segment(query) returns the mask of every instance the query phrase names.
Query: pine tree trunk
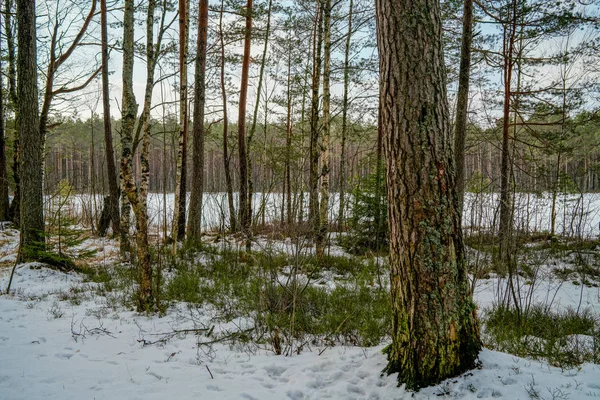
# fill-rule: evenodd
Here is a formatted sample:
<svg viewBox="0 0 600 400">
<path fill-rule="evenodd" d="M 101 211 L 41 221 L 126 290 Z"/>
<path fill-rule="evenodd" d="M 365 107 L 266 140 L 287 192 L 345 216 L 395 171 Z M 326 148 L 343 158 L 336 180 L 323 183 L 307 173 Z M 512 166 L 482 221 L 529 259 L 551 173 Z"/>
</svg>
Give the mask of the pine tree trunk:
<svg viewBox="0 0 600 400">
<path fill-rule="evenodd" d="M 324 27 L 323 31 L 324 51 L 323 86 L 323 123 L 322 142 L 320 146 L 321 169 L 320 176 L 321 182 L 319 220 L 319 228 L 316 239 L 316 255 L 319 260 L 323 258 L 324 254 L 325 241 L 327 234 L 328 227 L 329 193 L 329 150 L 330 128 L 330 81 L 331 59 L 331 0 L 324 0 L 323 10 L 324 14 Z"/>
<path fill-rule="evenodd" d="M 345 195 L 346 173 L 346 144 L 348 125 L 348 118 L 349 76 L 349 60 L 352 31 L 353 0 L 350 0 L 348 20 L 348 31 L 346 39 L 344 62 L 343 94 L 342 107 L 341 147 L 340 151 L 339 194 L 339 204 L 338 223 L 340 227 L 344 225 L 345 213 Z"/>
<path fill-rule="evenodd" d="M 177 242 L 183 240 L 185 235 L 186 201 L 187 192 L 186 188 L 187 184 L 187 153 L 188 131 L 188 112 L 187 89 L 187 68 L 188 46 L 188 18 L 187 14 L 188 0 L 179 0 L 179 57 L 180 79 L 180 109 L 179 132 L 179 141 L 177 157 L 177 165 L 174 212 L 173 229 L 173 252 L 175 251 Z"/>
<path fill-rule="evenodd" d="M 461 58 L 459 70 L 459 82 L 457 98 L 456 117 L 454 131 L 454 148 L 456 171 L 456 184 L 459 206 L 459 210 L 462 216 L 464 199 L 465 183 L 465 147 L 467 128 L 467 119 L 471 56 L 471 52 L 473 35 L 473 0 L 464 0 L 463 15 L 463 26 L 462 37 Z"/>
<path fill-rule="evenodd" d="M 238 113 L 238 147 L 240 178 L 239 201 L 238 209 L 240 216 L 240 227 L 245 238 L 249 241 L 251 217 L 248 213 L 250 209 L 249 203 L 252 199 L 248 199 L 248 160 L 246 146 L 246 116 L 247 96 L 249 72 L 250 60 L 250 51 L 252 27 L 252 19 L 253 5 L 252 0 L 247 0 L 247 4 L 245 12 L 245 21 L 244 50 L 242 64 L 242 70 L 240 86 L 239 108 Z"/>
<path fill-rule="evenodd" d="M 320 0 L 318 1 L 314 31 L 313 42 L 313 61 L 312 90 L 310 124 L 309 163 L 309 223 L 312 229 L 313 238 L 317 236 L 320 229 L 319 212 L 319 195 L 318 191 L 319 175 L 319 160 L 321 156 L 318 145 L 320 133 L 319 120 L 319 92 L 321 68 L 321 54 L 323 30 L 323 11 Z"/>
<path fill-rule="evenodd" d="M 500 239 L 499 259 L 499 263 L 506 266 L 511 262 L 513 220 L 510 191 L 510 123 L 511 101 L 512 92 L 511 85 L 513 77 L 514 60 L 513 55 L 516 38 L 516 28 L 517 20 L 516 1 L 513 1 L 510 10 L 511 15 L 509 28 L 507 33 L 505 27 L 504 50 L 504 95 L 503 114 L 501 162 L 500 217 L 499 235 Z"/>
<path fill-rule="evenodd" d="M 480 346 L 475 310 L 470 294 L 451 156 L 449 115 L 447 103 L 439 0 L 376 0 L 378 46 L 380 55 L 380 95 L 387 173 L 392 309 L 393 314 L 392 343 L 388 349 L 388 373 L 398 372 L 398 380 L 411 389 L 432 385 L 474 367 Z"/>
<path fill-rule="evenodd" d="M 15 132 L 20 132 L 19 125 L 19 110 L 16 79 L 16 54 L 14 38 L 14 33 L 12 28 L 11 17 L 13 14 L 13 0 L 5 0 L 4 17 L 5 34 L 7 43 L 8 73 L 8 97 L 9 103 L 14 113 L 14 128 Z M 15 185 L 14 195 L 9 207 L 9 219 L 18 226 L 20 225 L 20 201 L 21 185 L 19 172 L 20 156 L 19 134 L 15 134 L 13 142 L 13 158 L 11 167 L 13 174 L 13 178 Z"/>
<path fill-rule="evenodd" d="M 113 235 L 118 237 L 120 234 L 119 200 L 120 194 L 117 176 L 117 170 L 115 162 L 112 134 L 110 108 L 108 50 L 107 25 L 107 9 L 106 0 L 101 0 L 101 30 L 102 74 L 103 122 L 104 120 L 104 133 L 105 143 L 106 163 L 108 175 L 109 191 L 109 199 L 108 206 L 110 210 L 109 214 L 112 225 Z M 106 232 L 101 230 L 99 235 L 104 236 Z"/>
<path fill-rule="evenodd" d="M 188 226 L 188 240 L 195 241 L 199 241 L 201 233 L 202 206 L 204 187 L 204 111 L 206 98 L 205 89 L 205 81 L 208 21 L 208 0 L 200 0 L 198 15 L 198 34 L 195 67 L 194 104 L 193 127 L 193 138 L 194 142 L 193 153 L 193 175 Z"/>
<path fill-rule="evenodd" d="M 219 20 L 219 34 L 221 55 L 220 74 L 220 82 L 222 95 L 223 109 L 223 160 L 225 177 L 228 202 L 230 225 L 230 230 L 234 233 L 237 229 L 236 214 L 235 212 L 233 194 L 233 187 L 231 175 L 228 138 L 228 116 L 227 111 L 228 107 L 227 102 L 227 95 L 225 83 L 225 51 L 223 33 L 223 22 L 224 0 L 221 0 L 221 10 Z"/>
<path fill-rule="evenodd" d="M 18 79 L 17 93 L 19 116 L 19 131 L 21 154 L 19 170 L 21 182 L 20 205 L 21 255 L 24 261 L 37 259 L 41 252 L 45 250 L 45 233 L 43 209 L 43 171 L 40 161 L 44 159 L 43 154 L 43 135 L 40 131 L 38 101 L 37 76 L 37 63 L 35 9 L 35 3 L 29 0 L 17 0 L 17 9 L 18 37 L 19 48 L 17 59 Z"/>
<path fill-rule="evenodd" d="M 285 193 L 284 198 L 287 197 L 286 219 L 289 228 L 294 222 L 292 211 L 291 182 L 291 162 L 292 140 L 293 129 L 292 128 L 292 97 L 291 84 L 292 78 L 291 74 L 292 56 L 290 53 L 288 56 L 287 87 L 287 104 L 286 127 L 286 144 L 285 167 L 285 177 L 284 181 L 287 192 Z M 288 51 L 291 53 L 293 49 L 289 48 Z M 282 215 L 282 222 L 285 221 Z"/>
<path fill-rule="evenodd" d="M 254 192 L 253 169 L 252 157 L 250 157 L 251 146 L 256 129 L 257 119 L 260 102 L 266 59 L 268 48 L 269 37 L 271 25 L 271 16 L 272 0 L 269 0 L 267 12 L 267 21 L 264 46 L 261 61 L 259 73 L 259 79 L 257 89 L 257 96 L 254 109 L 252 124 L 247 140 L 247 156 L 246 154 L 248 173 L 248 209 L 247 213 L 250 225 L 252 222 L 252 201 Z M 248 240 L 247 245 L 248 247 L 252 241 Z M 251 235 L 251 225 L 249 232 Z M 263 184 L 262 190 L 264 190 L 264 186 Z"/>
</svg>

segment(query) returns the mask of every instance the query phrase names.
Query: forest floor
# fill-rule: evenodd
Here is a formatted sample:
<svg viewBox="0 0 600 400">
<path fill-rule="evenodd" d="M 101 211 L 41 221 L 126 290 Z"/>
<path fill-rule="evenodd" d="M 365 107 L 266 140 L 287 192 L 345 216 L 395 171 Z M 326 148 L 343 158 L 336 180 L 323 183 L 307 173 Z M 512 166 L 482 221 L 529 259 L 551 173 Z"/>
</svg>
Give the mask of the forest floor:
<svg viewBox="0 0 600 400">
<path fill-rule="evenodd" d="M 223 309 L 208 301 L 197 302 L 170 301 L 162 314 L 149 316 L 136 312 L 125 302 L 119 301 L 123 289 L 107 280 L 91 279 L 85 274 L 59 272 L 34 263 L 18 265 L 12 284 L 13 294 L 0 296 L 0 398 L 5 399 L 322 399 L 430 399 L 442 398 L 481 399 L 495 398 L 518 399 L 583 399 L 600 397 L 600 364 L 587 363 L 566 366 L 541 359 L 523 358 L 485 348 L 481 353 L 479 367 L 456 378 L 413 394 L 397 386 L 396 375 L 381 375 L 387 360 L 381 349 L 390 341 L 385 338 L 371 346 L 352 345 L 352 341 L 323 338 L 298 343 L 288 355 L 277 355 L 271 340 L 253 340 L 244 335 L 253 329 L 253 317 L 234 313 L 228 318 L 222 318 Z M 595 281 L 584 281 L 571 274 L 568 261 L 536 256 L 538 261 L 534 283 L 524 275 L 521 286 L 525 290 L 532 288 L 529 298 L 534 303 L 541 302 L 554 310 L 567 309 L 586 310 L 596 318 L 600 315 L 600 289 Z M 97 271 L 113 268 L 117 261 L 117 243 L 111 240 L 89 238 L 79 248 L 98 250 L 87 262 Z M 19 233 L 13 229 L 0 232 L 0 289 L 5 290 L 16 253 Z M 482 274 L 474 290 L 475 300 L 481 312 L 494 303 L 504 279 L 493 274 Z M 295 247 L 288 241 L 273 242 L 265 239 L 256 246 L 264 252 L 290 252 Z M 345 285 L 336 272 L 320 274 L 313 283 L 329 288 Z M 175 280 L 177 272 L 165 271 L 165 280 Z M 595 337 L 592 341 L 596 352 L 600 351 L 600 344 Z M 344 251 L 336 247 L 333 252 L 343 258 Z M 552 271 L 563 271 L 561 277 Z M 476 251 L 470 250 L 471 260 Z M 233 310 L 237 304 L 228 304 Z"/>
</svg>

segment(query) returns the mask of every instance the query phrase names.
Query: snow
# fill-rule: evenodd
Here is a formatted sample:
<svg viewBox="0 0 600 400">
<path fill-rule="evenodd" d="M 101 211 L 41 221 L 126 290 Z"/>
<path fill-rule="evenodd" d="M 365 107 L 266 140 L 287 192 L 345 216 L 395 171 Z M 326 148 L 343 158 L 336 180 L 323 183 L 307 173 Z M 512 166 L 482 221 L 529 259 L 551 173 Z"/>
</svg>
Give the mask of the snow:
<svg viewBox="0 0 600 400">
<path fill-rule="evenodd" d="M 543 361 L 535 361 L 485 349 L 480 353 L 480 366 L 458 377 L 414 393 L 397 386 L 396 375 L 381 375 L 386 363 L 383 345 L 369 348 L 338 346 L 307 346 L 301 353 L 288 356 L 275 355 L 268 347 L 249 343 L 212 342 L 205 330 L 214 325 L 213 310 L 208 306 L 193 309 L 181 304 L 169 308 L 165 316 L 146 316 L 127 309 L 94 291 L 94 283 L 84 282 L 82 276 L 54 271 L 35 263 L 19 264 L 12 285 L 15 294 L 0 296 L 0 399 L 235 399 L 435 399 L 439 398 L 468 399 L 587 399 L 600 397 L 600 365 L 587 364 L 568 370 L 556 368 Z M 600 289 L 558 279 L 551 271 L 562 266 L 542 265 L 534 283 L 522 278 L 518 284 L 522 293 L 530 293 L 531 301 L 552 304 L 553 309 L 569 308 L 590 310 L 600 316 Z M 565 197 L 558 207 L 573 207 L 574 201 L 583 204 L 586 211 L 573 233 L 589 236 L 596 235 L 599 217 L 600 201 L 596 195 L 585 195 L 582 201 L 575 196 Z M 548 229 L 549 196 L 517 199 L 527 211 L 516 216 L 518 222 L 539 229 Z M 18 231 L 7 229 L 0 232 L 0 291 L 5 289 L 16 256 Z M 118 244 L 110 239 L 88 238 L 78 249 L 99 249 L 92 261 L 98 267 L 108 267 L 118 259 Z M 500 277 L 477 281 L 474 297 L 481 313 L 495 301 L 504 282 Z M 464 226 L 477 219 L 480 228 L 492 225 L 494 208 L 490 206 L 475 208 L 466 206 Z M 294 253 L 296 245 L 288 240 L 274 241 L 258 238 L 255 247 L 268 251 Z M 570 231 L 574 217 L 567 209 L 559 208 L 558 232 Z M 238 319 L 225 324 L 217 324 L 214 331 L 222 334 L 245 327 L 249 321 Z M 162 197 L 157 194 L 151 201 L 155 224 L 160 225 Z M 333 274 L 325 273 L 321 279 L 332 288 L 335 284 Z M 330 254 L 345 255 L 343 248 L 333 247 Z M 301 244 L 306 254 L 313 251 L 311 246 Z M 214 200 L 225 201 L 216 194 Z"/>
<path fill-rule="evenodd" d="M 489 399 L 493 398 L 526 399 L 535 391 L 540 398 L 558 398 L 581 399 L 600 396 L 600 365 L 585 364 L 576 369 L 564 371 L 546 364 L 484 349 L 480 355 L 481 367 L 465 374 L 414 394 L 397 387 L 396 376 L 380 375 L 386 363 L 381 346 L 370 348 L 346 347 L 315 348 L 293 356 L 276 356 L 270 351 L 249 345 L 237 348 L 221 343 L 198 346 L 198 342 L 207 339 L 202 335 L 178 334 L 161 343 L 161 333 L 193 328 L 182 307 L 171 310 L 164 318 L 146 317 L 130 311 L 110 309 L 101 298 L 92 296 L 79 304 L 59 300 L 62 293 L 71 291 L 84 284 L 78 276 L 57 272 L 30 264 L 19 267 L 13 284 L 18 295 L 0 297 L 0 391 L 3 399 L 80 399 L 85 398 L 108 399 L 189 399 L 201 397 L 211 399 L 432 399 L 436 398 Z M 159 343 L 151 345 L 144 345 L 154 340 Z M 6 285 L 6 276 L 0 283 Z"/>
<path fill-rule="evenodd" d="M 600 365 L 585 364 L 574 370 L 561 370 L 542 363 L 484 349 L 480 355 L 481 367 L 460 376 L 414 394 L 397 387 L 396 376 L 380 375 L 386 363 L 381 346 L 370 348 L 348 347 L 310 348 L 298 355 L 284 357 L 254 345 L 231 346 L 223 343 L 197 345 L 208 340 L 203 333 L 169 334 L 174 331 L 208 326 L 211 322 L 211 309 L 196 310 L 194 319 L 189 317 L 191 311 L 182 306 L 172 307 L 165 317 L 148 317 L 109 305 L 105 299 L 89 288 L 94 283 L 83 283 L 81 276 L 54 271 L 34 263 L 19 265 L 13 283 L 16 295 L 0 296 L 0 391 L 2 399 L 79 399 L 83 398 L 110 399 L 190 399 L 199 397 L 213 399 L 432 399 L 436 398 L 489 399 L 494 398 L 525 399 L 537 393 L 538 398 L 558 398 L 581 399 L 600 396 Z M 558 289 L 557 304 L 572 305 L 579 301 L 581 288 L 566 283 Z M 482 280 L 476 291 L 476 301 L 485 303 L 494 295 L 490 280 Z M 583 297 L 600 313 L 597 288 L 590 288 Z M 69 301 L 69 294 L 84 291 L 83 301 Z M 8 277 L 6 273 L 0 280 L 1 287 L 5 287 Z M 232 327 L 225 325 L 216 329 L 224 330 Z M 230 323 L 240 325 L 243 320 Z"/>
</svg>

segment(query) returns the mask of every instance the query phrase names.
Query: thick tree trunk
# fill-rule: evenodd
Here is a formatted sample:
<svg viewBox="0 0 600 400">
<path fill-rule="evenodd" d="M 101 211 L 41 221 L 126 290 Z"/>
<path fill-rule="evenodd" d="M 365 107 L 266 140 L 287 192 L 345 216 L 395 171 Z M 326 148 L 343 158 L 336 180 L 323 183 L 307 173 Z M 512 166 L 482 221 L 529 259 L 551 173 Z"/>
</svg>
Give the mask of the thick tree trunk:
<svg viewBox="0 0 600 400">
<path fill-rule="evenodd" d="M 237 230 L 236 215 L 234 206 L 233 191 L 233 187 L 231 175 L 229 152 L 228 133 L 227 93 L 225 83 L 225 49 L 223 33 L 223 22 L 224 0 L 221 0 L 221 10 L 219 20 L 219 34 L 221 55 L 220 74 L 220 82 L 222 95 L 223 109 L 223 160 L 227 194 L 228 198 L 228 202 L 230 225 L 230 229 L 233 233 Z"/>
<path fill-rule="evenodd" d="M 21 180 L 20 206 L 21 254 L 23 260 L 35 260 L 45 248 L 45 234 L 43 208 L 43 170 L 40 162 L 43 158 L 43 135 L 40 131 L 39 118 L 37 79 L 37 63 L 35 9 L 35 3 L 29 0 L 17 0 L 18 37 L 19 49 L 17 57 L 18 73 L 18 86 L 17 93 L 19 116 L 19 132 L 21 151 L 21 156 L 19 172 Z"/>
<path fill-rule="evenodd" d="M 240 227 L 245 238 L 249 241 L 251 217 L 248 213 L 250 208 L 248 203 L 253 200 L 248 198 L 248 160 L 246 146 L 246 117 L 247 95 L 249 73 L 251 44 L 252 19 L 253 5 L 252 0 L 247 0 L 247 4 L 245 12 L 246 26 L 245 24 L 244 50 L 242 64 L 242 70 L 240 86 L 240 92 L 238 116 L 238 144 L 239 160 L 240 178 L 239 201 L 238 209 L 240 216 Z"/>
<path fill-rule="evenodd" d="M 449 114 L 447 104 L 439 0 L 376 0 L 378 46 L 380 55 L 380 96 L 384 137 L 384 150 L 387 162 L 387 181 L 389 206 L 391 287 L 393 319 L 392 343 L 389 347 L 387 373 L 399 373 L 398 380 L 412 390 L 437 383 L 473 367 L 480 349 L 480 344 L 474 306 L 470 294 L 451 156 Z"/>
<path fill-rule="evenodd" d="M 328 225 L 329 220 L 328 216 L 329 206 L 329 150 L 330 128 L 330 81 L 331 59 L 331 0 L 324 0 L 323 8 L 324 18 L 324 27 L 323 31 L 324 51 L 323 86 L 323 124 L 322 141 L 320 147 L 321 169 L 320 176 L 321 182 L 320 195 L 319 228 L 315 243 L 317 259 L 322 259 L 324 255 L 325 240 L 327 235 Z"/>
<path fill-rule="evenodd" d="M 120 236 L 120 230 L 119 200 L 120 194 L 117 175 L 117 170 L 114 155 L 110 109 L 109 78 L 109 67 L 107 27 L 107 9 L 106 0 L 101 0 L 101 35 L 102 69 L 102 88 L 103 110 L 105 148 L 107 167 L 109 190 L 109 198 L 108 203 L 110 219 L 112 223 L 113 236 Z M 105 235 L 105 230 L 99 230 L 101 236 Z"/>
<path fill-rule="evenodd" d="M 459 81 L 454 132 L 454 148 L 456 172 L 456 184 L 459 207 L 460 214 L 462 214 L 464 200 L 465 182 L 465 146 L 467 126 L 468 101 L 472 42 L 473 36 L 473 21 L 473 0 L 465 0 L 463 10 L 463 28 L 462 37 L 461 58 L 459 70 Z"/>
<path fill-rule="evenodd" d="M 188 240 L 195 241 L 200 241 L 201 229 L 202 207 L 204 184 L 204 110 L 206 98 L 205 89 L 206 56 L 207 46 L 208 10 L 208 0 L 200 0 L 198 16 L 198 35 L 195 68 L 194 104 L 193 127 L 193 138 L 194 142 L 193 153 L 193 175 L 188 226 Z"/>
</svg>

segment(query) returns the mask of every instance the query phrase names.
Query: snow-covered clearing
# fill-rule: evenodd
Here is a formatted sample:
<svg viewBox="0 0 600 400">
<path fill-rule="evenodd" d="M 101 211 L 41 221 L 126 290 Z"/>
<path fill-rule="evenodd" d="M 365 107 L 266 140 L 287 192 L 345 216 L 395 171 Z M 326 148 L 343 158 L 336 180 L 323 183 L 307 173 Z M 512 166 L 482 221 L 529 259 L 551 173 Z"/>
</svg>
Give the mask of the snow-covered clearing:
<svg viewBox="0 0 600 400">
<path fill-rule="evenodd" d="M 79 290 L 82 284 L 80 277 L 50 270 L 31 264 L 25 264 L 18 269 L 14 284 L 17 296 L 0 296 L 0 391 L 2 399 L 190 399 L 195 398 L 218 399 L 342 399 L 465 398 L 491 398 L 526 399 L 537 393 L 539 398 L 572 399 L 597 398 L 600 394 L 600 365 L 586 364 L 576 369 L 562 371 L 543 362 L 532 361 L 488 350 L 481 352 L 481 367 L 462 376 L 412 394 L 397 387 L 395 376 L 380 376 L 386 361 L 380 346 L 372 348 L 340 347 L 317 348 L 290 357 L 276 356 L 269 350 L 242 346 L 238 348 L 223 344 L 198 345 L 203 339 L 202 335 L 178 334 L 163 343 L 145 345 L 144 341 L 162 338 L 161 333 L 194 328 L 187 317 L 185 308 L 170 310 L 166 317 L 146 317 L 130 311 L 112 311 L 103 298 L 93 296 L 77 304 L 61 300 L 66 292 Z M 8 279 L 5 275 L 0 281 L 3 287 Z M 573 300 L 565 296 L 564 302 Z"/>
<path fill-rule="evenodd" d="M 571 369 L 556 368 L 543 361 L 535 361 L 485 349 L 480 354 L 480 367 L 461 376 L 415 393 L 397 387 L 396 375 L 380 375 L 387 361 L 381 351 L 384 346 L 369 347 L 309 345 L 300 353 L 289 356 L 275 355 L 271 347 L 242 341 L 213 342 L 205 327 L 214 325 L 211 307 L 189 308 L 182 304 L 171 306 L 164 317 L 149 317 L 127 309 L 96 291 L 97 283 L 85 282 L 82 276 L 57 272 L 35 264 L 23 264 L 17 268 L 12 287 L 16 294 L 0 296 L 0 399 L 277 399 L 430 399 L 445 398 L 478 399 L 504 398 L 509 399 L 577 399 L 600 398 L 600 365 L 587 364 Z M 532 285 L 525 277 L 519 281 L 524 292 L 533 287 L 531 295 L 535 301 L 551 305 L 553 309 L 587 309 L 600 316 L 600 289 L 591 285 L 574 284 L 572 280 L 560 280 L 547 268 Z M 4 291 L 16 254 L 19 233 L 13 230 L 0 231 L 0 289 Z M 99 269 L 111 264 L 117 259 L 117 244 L 107 239 L 87 239 L 81 247 L 99 250 L 92 261 Z M 479 280 L 475 292 L 475 301 L 482 310 L 493 303 L 502 282 L 492 278 Z M 599 217 L 591 197 L 585 219 L 579 223 L 580 234 L 593 237 Z M 255 246 L 265 251 L 296 252 L 291 241 L 273 241 L 259 238 Z M 243 330 L 248 322 L 239 318 L 227 323 L 217 323 L 215 330 L 224 333 Z M 493 207 L 480 209 L 482 226 L 493 219 Z M 522 219 L 542 228 L 547 221 L 539 217 Z M 342 249 L 334 247 L 331 254 L 343 255 Z M 468 207 L 465 215 L 476 215 Z M 311 252 L 311 246 L 305 246 L 304 251 Z M 160 220 L 157 208 L 156 221 Z"/>
</svg>

